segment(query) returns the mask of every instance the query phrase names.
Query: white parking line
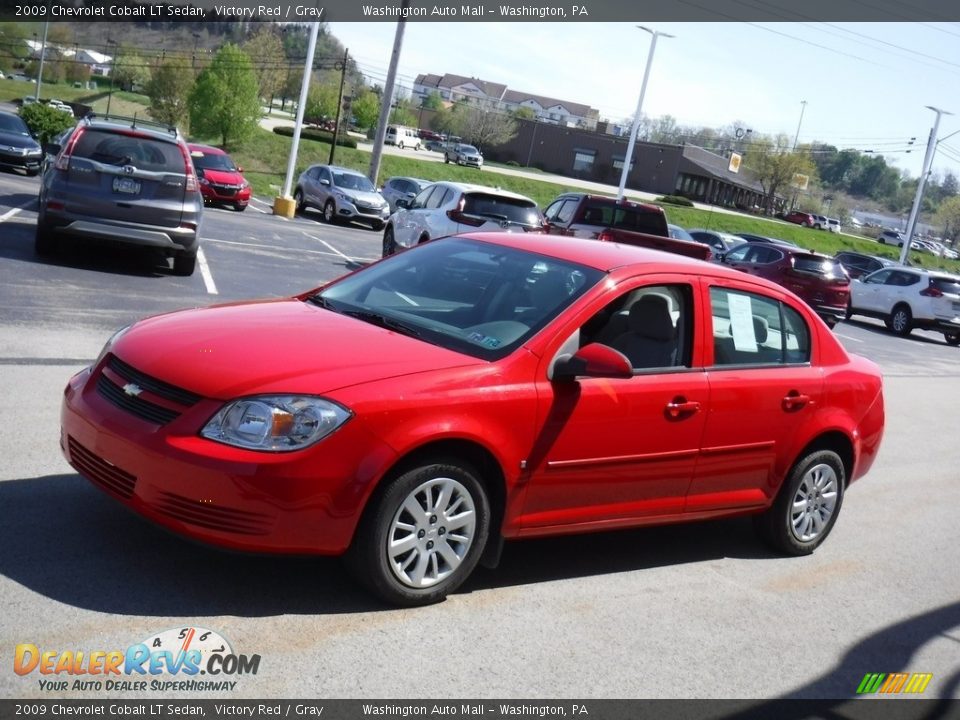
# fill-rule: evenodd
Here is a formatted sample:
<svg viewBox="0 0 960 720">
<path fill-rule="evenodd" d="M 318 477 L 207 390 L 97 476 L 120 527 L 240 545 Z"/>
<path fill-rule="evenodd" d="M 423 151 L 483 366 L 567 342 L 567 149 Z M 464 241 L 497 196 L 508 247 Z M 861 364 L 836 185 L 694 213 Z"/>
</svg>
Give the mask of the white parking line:
<svg viewBox="0 0 960 720">
<path fill-rule="evenodd" d="M 321 250 L 292 248 L 287 248 L 274 245 L 269 245 L 261 243 L 234 241 L 210 238 L 204 238 L 204 242 L 209 242 L 226 245 L 232 245 L 241 248 L 270 250 L 276 252 L 286 252 L 291 255 L 298 256 L 305 254 L 311 254 L 323 256 L 346 257 L 338 251 L 334 252 L 329 252 Z M 347 258 L 355 261 L 364 262 L 372 262 L 381 258 Z"/>
<path fill-rule="evenodd" d="M 834 335 L 854 342 L 864 342 L 864 340 L 862 339 L 851 337 L 834 331 Z"/>
<path fill-rule="evenodd" d="M 304 235 L 320 242 L 336 254 L 350 262 L 355 262 L 359 259 L 348 256 L 321 238 L 304 231 L 303 232 Z"/>
<path fill-rule="evenodd" d="M 28 202 L 20 206 L 13 208 L 2 215 L 0 215 L 0 222 L 3 222 L 13 217 L 37 201 L 33 199 Z"/>
<path fill-rule="evenodd" d="M 218 291 L 213 279 L 205 254 L 202 248 L 198 248 L 197 255 L 197 259 L 200 271 L 208 294 L 218 294 Z"/>
</svg>

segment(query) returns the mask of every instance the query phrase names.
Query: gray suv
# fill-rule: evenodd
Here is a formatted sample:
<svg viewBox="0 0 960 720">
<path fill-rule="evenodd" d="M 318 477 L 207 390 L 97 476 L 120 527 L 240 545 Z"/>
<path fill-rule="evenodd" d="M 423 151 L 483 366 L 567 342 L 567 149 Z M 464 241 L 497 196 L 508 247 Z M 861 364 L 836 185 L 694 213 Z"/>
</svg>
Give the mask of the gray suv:
<svg viewBox="0 0 960 720">
<path fill-rule="evenodd" d="M 36 253 L 43 255 L 53 253 L 62 242 L 92 238 L 160 249 L 173 259 L 173 272 L 179 275 L 191 275 L 195 269 L 203 207 L 195 172 L 186 143 L 176 128 L 143 120 L 89 115 L 71 131 L 46 147 L 47 153 L 56 157 L 48 165 L 42 178 L 35 242 Z"/>
</svg>

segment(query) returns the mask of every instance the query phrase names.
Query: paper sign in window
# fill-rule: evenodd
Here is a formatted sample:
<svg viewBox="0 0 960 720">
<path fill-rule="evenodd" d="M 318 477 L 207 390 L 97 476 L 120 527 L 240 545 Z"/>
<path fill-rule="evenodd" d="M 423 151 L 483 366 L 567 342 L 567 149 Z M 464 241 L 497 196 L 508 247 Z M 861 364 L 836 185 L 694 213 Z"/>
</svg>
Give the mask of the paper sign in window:
<svg viewBox="0 0 960 720">
<path fill-rule="evenodd" d="M 736 351 L 757 352 L 758 348 L 753 318 L 751 299 L 743 295 L 728 294 L 728 305 L 731 324 L 731 330 L 733 337 Z"/>
</svg>

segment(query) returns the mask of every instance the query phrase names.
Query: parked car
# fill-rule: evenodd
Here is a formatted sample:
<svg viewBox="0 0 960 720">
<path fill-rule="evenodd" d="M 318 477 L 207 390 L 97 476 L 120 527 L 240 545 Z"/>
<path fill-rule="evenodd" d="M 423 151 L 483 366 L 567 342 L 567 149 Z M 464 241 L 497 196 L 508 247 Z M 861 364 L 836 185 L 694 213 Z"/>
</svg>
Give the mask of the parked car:
<svg viewBox="0 0 960 720">
<path fill-rule="evenodd" d="M 672 237 L 663 208 L 656 205 L 579 192 L 569 192 L 559 196 L 549 203 L 545 210 L 545 229 L 548 234 L 572 236 L 633 245 L 672 252 L 708 261 L 712 255 L 710 248 L 691 240 L 679 240 Z"/>
<path fill-rule="evenodd" d="M 402 150 L 407 147 L 413 148 L 415 150 L 420 150 L 422 143 L 420 137 L 415 129 L 408 127 L 392 125 L 387 128 L 384 141 L 385 145 L 393 145 Z"/>
<path fill-rule="evenodd" d="M 16 114 L 0 111 L 0 167 L 22 170 L 29 176 L 35 176 L 39 173 L 43 155 L 43 151 L 39 144 L 34 138 L 25 122 Z"/>
<path fill-rule="evenodd" d="M 443 152 L 445 148 L 446 144 L 443 140 L 430 139 L 425 141 L 424 147 L 428 150 L 438 152 Z"/>
<path fill-rule="evenodd" d="M 813 225 L 814 229 L 821 230 L 827 230 L 829 226 L 828 218 L 822 215 L 817 214 L 813 214 L 814 223 Z"/>
<path fill-rule="evenodd" d="M 72 118 L 74 114 L 73 109 L 69 105 L 58 99 L 50 99 L 46 101 L 48 106 L 52 107 L 61 111 L 68 113 Z"/>
<path fill-rule="evenodd" d="M 202 197 L 205 203 L 217 203 L 228 204 L 238 211 L 244 211 L 249 204 L 252 192 L 249 182 L 244 178 L 242 168 L 237 167 L 229 155 L 221 149 L 207 145 L 189 144 L 189 149 L 196 173 Z"/>
<path fill-rule="evenodd" d="M 475 167 L 481 170 L 483 163 L 483 158 L 478 149 L 471 145 L 459 143 L 452 145 L 448 145 L 445 150 L 444 157 L 445 163 L 453 163 L 460 165 Z"/>
<path fill-rule="evenodd" d="M 668 231 L 671 238 L 678 239 L 690 242 L 698 242 L 686 229 L 674 224 L 668 224 Z"/>
<path fill-rule="evenodd" d="M 849 251 L 840 251 L 833 257 L 844 267 L 851 279 L 856 279 L 882 268 L 892 266 L 898 264 L 893 260 L 887 258 L 875 256 Z"/>
<path fill-rule="evenodd" d="M 728 233 L 698 228 L 688 230 L 689 234 L 697 241 L 709 245 L 712 249 L 715 256 L 721 255 L 736 246 L 741 244 L 745 241 L 738 236 Z"/>
<path fill-rule="evenodd" d="M 401 198 L 412 200 L 418 193 L 431 184 L 431 181 L 410 177 L 393 177 L 386 180 L 382 189 L 381 193 L 389 204 L 391 214 L 397 210 L 396 201 Z"/>
<path fill-rule="evenodd" d="M 487 232 L 504 230 L 518 232 L 543 232 L 543 218 L 534 200 L 522 195 L 492 187 L 452 182 L 439 182 L 426 187 L 412 200 L 401 198 L 397 200 L 398 211 L 389 217 L 384 233 L 382 253 L 384 257 L 428 241 L 465 232 Z"/>
<path fill-rule="evenodd" d="M 934 240 L 927 240 L 928 244 L 932 247 L 936 255 L 947 259 L 958 259 L 958 253 L 954 250 L 948 247 L 941 242 Z"/>
<path fill-rule="evenodd" d="M 321 211 L 325 222 L 356 221 L 368 224 L 375 230 L 381 230 L 390 214 L 389 204 L 368 178 L 360 173 L 343 167 L 324 165 L 312 165 L 300 175 L 293 195 L 297 211 L 305 213 L 308 209 L 315 208 Z"/>
<path fill-rule="evenodd" d="M 474 233 L 422 245 L 297 296 L 177 311 L 135 323 L 109 339 L 96 363 L 71 378 L 61 399 L 62 451 L 75 470 L 117 502 L 179 536 L 239 551 L 304 555 L 343 555 L 351 572 L 376 595 L 393 604 L 412 606 L 440 601 L 464 582 L 481 559 L 494 566 L 504 540 L 753 514 L 761 538 L 782 554 L 810 555 L 832 532 L 850 486 L 870 471 L 880 447 L 885 422 L 882 377 L 875 363 L 848 353 L 806 305 L 778 285 L 710 264 L 611 243 L 528 234 Z"/>
<path fill-rule="evenodd" d="M 787 214 L 782 218 L 786 221 L 808 227 L 814 227 L 815 219 L 812 214 L 804 212 L 795 211 Z"/>
<path fill-rule="evenodd" d="M 136 118 L 102 117 L 90 114 L 80 121 L 63 145 L 54 144 L 47 148 L 56 160 L 44 173 L 41 184 L 34 249 L 41 255 L 55 252 L 61 242 L 73 242 L 89 238 L 155 248 L 173 257 L 173 271 L 180 275 L 190 275 L 194 272 L 199 245 L 203 203 L 187 144 L 177 128 Z"/>
<path fill-rule="evenodd" d="M 842 227 L 839 219 L 831 218 L 827 218 L 827 228 L 830 232 L 839 234 L 842 231 Z"/>
<path fill-rule="evenodd" d="M 850 279 L 840 263 L 831 257 L 796 248 L 776 244 L 751 242 L 733 249 L 723 256 L 723 263 L 737 269 L 778 283 L 801 297 L 831 328 L 846 315 L 850 294 Z"/>
<path fill-rule="evenodd" d="M 946 342 L 952 345 L 960 345 L 960 277 L 944 273 L 933 272 L 920 268 L 896 266 L 880 269 L 851 283 L 851 297 L 847 316 L 862 315 L 883 319 L 888 329 L 901 336 L 909 335 L 915 327 L 943 332 Z"/>
<path fill-rule="evenodd" d="M 900 231 L 892 230 L 882 230 L 879 234 L 877 240 L 881 244 L 888 244 L 902 247 L 904 243 L 904 236 Z"/>
</svg>

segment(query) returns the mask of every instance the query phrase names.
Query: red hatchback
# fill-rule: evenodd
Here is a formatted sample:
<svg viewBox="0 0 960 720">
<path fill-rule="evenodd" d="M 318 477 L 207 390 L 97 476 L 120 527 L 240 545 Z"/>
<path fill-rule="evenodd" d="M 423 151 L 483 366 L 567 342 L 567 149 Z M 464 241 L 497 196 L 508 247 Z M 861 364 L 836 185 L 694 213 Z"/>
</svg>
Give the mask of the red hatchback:
<svg viewBox="0 0 960 720">
<path fill-rule="evenodd" d="M 789 222 L 809 227 L 813 227 L 815 223 L 815 219 L 812 214 L 804 212 L 795 211 L 787 214 L 783 219 Z"/>
<path fill-rule="evenodd" d="M 230 205 L 237 211 L 244 211 L 249 203 L 252 192 L 251 187 L 242 174 L 242 168 L 237 167 L 228 154 L 221 149 L 206 145 L 190 144 L 189 149 L 196 172 L 201 193 L 205 203 L 217 202 Z"/>
<path fill-rule="evenodd" d="M 392 603 L 415 605 L 439 601 L 463 582 L 478 562 L 494 565 L 504 540 L 751 514 L 763 539 L 786 554 L 812 553 L 835 524 L 848 485 L 868 472 L 876 457 L 885 424 L 881 375 L 873 362 L 848 354 L 807 305 L 773 283 L 715 265 L 650 250 L 571 238 L 489 232 L 441 239 L 380 261 L 300 296 L 187 310 L 142 320 L 114 335 L 94 364 L 69 380 L 62 406 L 62 447 L 70 463 L 97 487 L 147 518 L 183 536 L 236 550 L 345 556 L 357 578 Z"/>
<path fill-rule="evenodd" d="M 850 278 L 843 266 L 834 258 L 793 247 L 756 243 L 746 243 L 723 255 L 722 262 L 739 270 L 774 281 L 800 296 L 820 315 L 831 328 L 845 316 L 850 300 Z"/>
</svg>

